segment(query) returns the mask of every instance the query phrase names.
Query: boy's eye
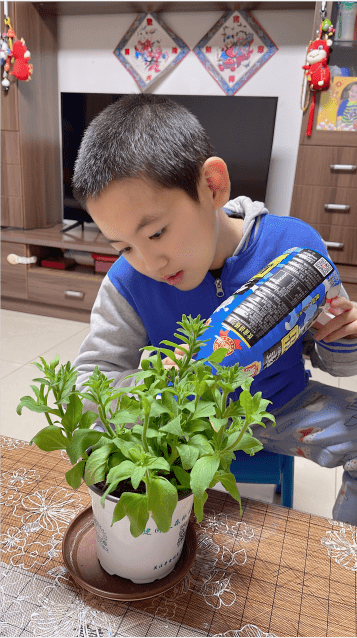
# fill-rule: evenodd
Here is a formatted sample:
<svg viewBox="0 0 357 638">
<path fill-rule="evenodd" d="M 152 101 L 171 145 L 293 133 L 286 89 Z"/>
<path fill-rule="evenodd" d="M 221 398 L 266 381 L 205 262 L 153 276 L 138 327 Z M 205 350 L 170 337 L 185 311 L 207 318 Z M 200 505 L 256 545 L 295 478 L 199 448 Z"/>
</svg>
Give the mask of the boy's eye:
<svg viewBox="0 0 357 638">
<path fill-rule="evenodd" d="M 150 236 L 150 239 L 158 239 L 162 237 L 162 236 L 166 231 L 166 227 L 165 227 L 153 235 Z"/>
<path fill-rule="evenodd" d="M 129 247 L 127 247 L 119 251 L 118 252 L 119 257 L 123 255 L 125 253 L 126 253 L 130 252 L 131 248 Z"/>
</svg>

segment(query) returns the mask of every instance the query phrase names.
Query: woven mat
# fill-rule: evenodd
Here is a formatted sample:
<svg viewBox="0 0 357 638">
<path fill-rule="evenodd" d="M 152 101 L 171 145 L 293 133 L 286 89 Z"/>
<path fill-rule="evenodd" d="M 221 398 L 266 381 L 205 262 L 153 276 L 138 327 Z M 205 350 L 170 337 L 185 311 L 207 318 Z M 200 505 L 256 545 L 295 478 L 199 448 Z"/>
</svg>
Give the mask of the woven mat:
<svg viewBox="0 0 357 638">
<path fill-rule="evenodd" d="M 198 552 L 192 568 L 181 583 L 167 593 L 148 600 L 128 604 L 100 598 L 78 588 L 68 573 L 62 561 L 61 544 L 64 532 L 73 518 L 91 502 L 85 484 L 73 493 L 63 477 L 70 466 L 66 455 L 61 452 L 44 453 L 22 441 L 1 436 L 2 475 L 1 488 L 2 525 L 0 539 L 2 554 L 0 591 L 1 595 L 0 634 L 7 636 L 277 636 L 357 636 L 356 610 L 357 539 L 355 527 L 274 505 L 242 498 L 242 517 L 236 502 L 228 494 L 211 490 L 205 508 L 206 516 L 201 525 L 195 524 L 198 541 Z"/>
</svg>

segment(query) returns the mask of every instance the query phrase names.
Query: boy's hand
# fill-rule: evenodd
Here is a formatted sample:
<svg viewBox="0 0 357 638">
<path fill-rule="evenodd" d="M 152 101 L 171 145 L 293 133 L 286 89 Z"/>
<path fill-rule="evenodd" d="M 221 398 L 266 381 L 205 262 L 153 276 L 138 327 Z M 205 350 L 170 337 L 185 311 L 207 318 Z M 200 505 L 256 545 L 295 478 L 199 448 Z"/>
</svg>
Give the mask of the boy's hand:
<svg viewBox="0 0 357 638">
<path fill-rule="evenodd" d="M 187 344 L 183 344 L 175 348 L 174 353 L 177 359 L 182 359 L 185 353 L 185 350 L 188 350 L 188 346 Z M 167 357 L 162 360 L 163 366 L 164 368 L 168 369 L 173 367 L 174 368 L 178 369 L 178 367 L 173 360 L 172 360 L 168 357 Z"/>
<path fill-rule="evenodd" d="M 335 315 L 335 318 L 328 322 L 327 324 L 320 328 L 318 318 L 313 327 L 318 328 L 318 332 L 313 336 L 316 341 L 322 340 L 327 343 L 343 338 L 350 339 L 357 338 L 357 307 L 349 300 L 343 297 L 337 297 L 332 299 L 328 308 L 327 309 L 329 313 Z"/>
</svg>

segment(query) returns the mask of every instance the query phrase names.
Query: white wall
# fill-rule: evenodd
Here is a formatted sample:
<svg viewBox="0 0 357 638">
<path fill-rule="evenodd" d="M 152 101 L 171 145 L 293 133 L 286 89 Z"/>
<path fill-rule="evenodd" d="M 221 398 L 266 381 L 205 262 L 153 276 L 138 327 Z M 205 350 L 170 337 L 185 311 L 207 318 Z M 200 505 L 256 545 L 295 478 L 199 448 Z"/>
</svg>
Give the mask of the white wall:
<svg viewBox="0 0 357 638">
<path fill-rule="evenodd" d="M 271 214 L 289 215 L 301 123 L 300 99 L 306 48 L 310 40 L 314 13 L 314 2 L 309 10 L 259 10 L 252 13 L 280 50 L 237 92 L 233 99 L 238 96 L 278 96 L 278 107 L 266 201 Z M 116 14 L 99 16 L 63 16 L 59 18 L 59 90 L 69 92 L 130 93 L 141 91 L 129 73 L 113 54 L 114 49 L 134 20 L 137 14 Z M 223 91 L 191 50 L 181 63 L 155 86 L 154 93 L 175 94 L 224 95 Z M 223 13 L 215 11 L 208 12 L 164 12 L 162 16 L 167 25 L 192 49 Z"/>
</svg>

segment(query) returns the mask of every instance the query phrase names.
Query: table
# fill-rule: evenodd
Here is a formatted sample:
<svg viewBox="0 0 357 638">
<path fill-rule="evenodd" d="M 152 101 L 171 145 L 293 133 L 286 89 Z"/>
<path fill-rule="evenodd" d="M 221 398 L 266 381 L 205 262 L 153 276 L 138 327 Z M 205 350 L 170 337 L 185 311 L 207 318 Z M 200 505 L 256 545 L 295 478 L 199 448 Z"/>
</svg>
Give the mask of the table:
<svg viewBox="0 0 357 638">
<path fill-rule="evenodd" d="M 242 517 L 236 502 L 226 493 L 210 490 L 204 522 L 195 525 L 198 541 L 198 552 L 192 568 L 181 582 L 163 595 L 129 604 L 100 598 L 78 588 L 64 566 L 61 550 L 62 537 L 70 521 L 91 502 L 85 484 L 74 493 L 66 482 L 63 474 L 69 469 L 68 457 L 61 451 L 45 453 L 23 441 L 1 436 L 2 475 L 1 486 L 2 524 L 0 540 L 2 550 L 0 634 L 6 636 L 210 636 L 357 636 L 356 611 L 357 540 L 355 527 L 274 505 L 242 498 Z"/>
</svg>

